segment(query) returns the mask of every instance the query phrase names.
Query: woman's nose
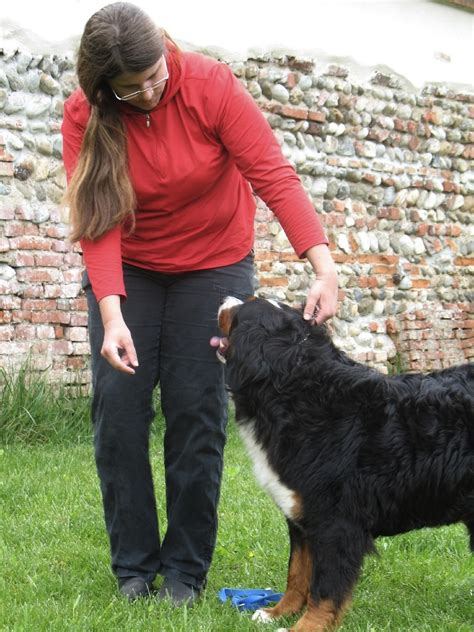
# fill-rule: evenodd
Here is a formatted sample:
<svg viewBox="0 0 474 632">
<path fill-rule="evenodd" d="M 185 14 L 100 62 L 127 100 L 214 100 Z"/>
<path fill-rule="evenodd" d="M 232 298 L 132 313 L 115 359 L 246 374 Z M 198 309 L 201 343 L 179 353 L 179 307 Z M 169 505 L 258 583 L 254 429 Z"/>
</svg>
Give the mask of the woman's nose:
<svg viewBox="0 0 474 632">
<path fill-rule="evenodd" d="M 154 95 L 154 91 L 153 88 L 148 88 L 146 89 L 145 89 L 141 96 L 144 101 L 148 101 L 152 100 Z"/>
</svg>

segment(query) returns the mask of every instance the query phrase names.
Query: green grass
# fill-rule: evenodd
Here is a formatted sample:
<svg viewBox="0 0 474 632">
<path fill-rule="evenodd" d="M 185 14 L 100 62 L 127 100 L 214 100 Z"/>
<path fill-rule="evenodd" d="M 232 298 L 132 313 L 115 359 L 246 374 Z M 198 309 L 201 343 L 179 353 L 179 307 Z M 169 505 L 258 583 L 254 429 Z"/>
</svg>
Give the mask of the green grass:
<svg viewBox="0 0 474 632">
<path fill-rule="evenodd" d="M 18 443 L 28 444 L 80 442 L 90 436 L 90 427 L 88 421 L 90 402 L 88 397 L 82 394 L 79 385 L 50 385 L 40 373 L 31 371 L 28 363 L 20 368 L 16 375 L 0 367 L 0 444 Z"/>
<path fill-rule="evenodd" d="M 20 432 L 20 441 L 12 441 L 11 433 L 3 434 L 3 446 L 0 451 L 0 631 L 98 631 L 218 632 L 276 630 L 282 623 L 264 626 L 252 622 L 250 616 L 218 601 L 216 592 L 223 587 L 269 587 L 282 591 L 285 585 L 288 548 L 285 522 L 268 497 L 257 487 L 234 425 L 230 423 L 220 510 L 220 527 L 215 555 L 205 596 L 193 609 L 175 609 L 149 600 L 130 604 L 118 598 L 115 581 L 109 569 L 108 543 L 104 529 L 98 485 L 88 433 L 88 423 L 83 411 L 84 402 L 79 403 L 80 414 L 71 410 L 69 395 L 64 402 L 64 419 L 59 414 L 49 435 L 45 426 L 39 433 Z M 427 530 L 378 541 L 379 556 L 368 557 L 350 609 L 340 629 L 345 632 L 472 632 L 474 621 L 474 561 L 469 553 L 465 529 L 460 525 L 447 528 Z M 162 463 L 162 425 L 160 421 L 153 436 L 151 449 L 158 498 L 164 498 Z M 52 413 L 61 409 L 57 390 L 47 392 L 42 405 Z M 34 419 L 35 409 L 23 399 L 23 404 L 14 405 L 10 410 L 28 409 Z M 164 505 L 159 503 L 161 527 L 165 528 Z M 38 394 L 33 399 L 39 407 L 41 398 Z"/>
</svg>

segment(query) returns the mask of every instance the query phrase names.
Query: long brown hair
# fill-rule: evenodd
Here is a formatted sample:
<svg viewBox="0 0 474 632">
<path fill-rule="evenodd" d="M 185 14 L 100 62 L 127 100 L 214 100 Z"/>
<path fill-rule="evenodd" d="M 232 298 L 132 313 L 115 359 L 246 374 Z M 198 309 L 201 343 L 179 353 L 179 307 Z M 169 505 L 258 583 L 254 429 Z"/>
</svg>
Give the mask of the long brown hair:
<svg viewBox="0 0 474 632">
<path fill-rule="evenodd" d="M 91 113 L 82 143 L 79 159 L 68 189 L 66 199 L 70 209 L 70 220 L 72 225 L 71 240 L 76 241 L 82 238 L 97 239 L 117 224 L 127 221 L 133 227 L 134 219 L 135 196 L 128 170 L 126 136 L 119 109 L 120 105 L 113 95 L 107 81 L 125 72 L 141 72 L 155 64 L 165 51 L 165 35 L 141 9 L 131 3 L 117 2 L 98 10 L 87 22 L 82 36 L 78 53 L 77 72 L 79 83 L 91 107 Z"/>
</svg>

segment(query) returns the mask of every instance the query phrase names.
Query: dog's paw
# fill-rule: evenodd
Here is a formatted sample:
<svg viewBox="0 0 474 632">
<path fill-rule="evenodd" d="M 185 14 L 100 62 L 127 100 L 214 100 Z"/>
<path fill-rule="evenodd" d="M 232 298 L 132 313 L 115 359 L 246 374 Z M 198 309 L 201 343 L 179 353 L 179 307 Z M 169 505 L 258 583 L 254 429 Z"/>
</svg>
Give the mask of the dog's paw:
<svg viewBox="0 0 474 632">
<path fill-rule="evenodd" d="M 260 622 L 269 623 L 269 622 L 273 621 L 273 619 L 271 615 L 265 610 L 261 609 L 257 610 L 256 610 L 252 617 L 252 620 Z"/>
<path fill-rule="evenodd" d="M 288 632 L 290 631 L 286 628 L 279 628 L 275 631 L 278 632 Z"/>
</svg>

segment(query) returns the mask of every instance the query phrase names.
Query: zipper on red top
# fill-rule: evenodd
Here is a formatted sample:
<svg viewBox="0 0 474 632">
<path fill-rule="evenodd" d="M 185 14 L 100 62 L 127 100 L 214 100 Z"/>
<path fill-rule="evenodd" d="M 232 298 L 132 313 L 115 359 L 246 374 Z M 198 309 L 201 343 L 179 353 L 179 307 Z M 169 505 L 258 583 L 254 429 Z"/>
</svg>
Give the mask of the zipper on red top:
<svg viewBox="0 0 474 632">
<path fill-rule="evenodd" d="M 150 114 L 148 113 L 146 113 L 146 124 L 147 128 L 149 128 L 151 124 Z"/>
</svg>

